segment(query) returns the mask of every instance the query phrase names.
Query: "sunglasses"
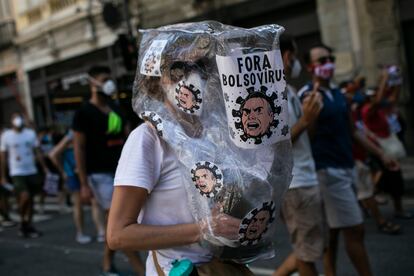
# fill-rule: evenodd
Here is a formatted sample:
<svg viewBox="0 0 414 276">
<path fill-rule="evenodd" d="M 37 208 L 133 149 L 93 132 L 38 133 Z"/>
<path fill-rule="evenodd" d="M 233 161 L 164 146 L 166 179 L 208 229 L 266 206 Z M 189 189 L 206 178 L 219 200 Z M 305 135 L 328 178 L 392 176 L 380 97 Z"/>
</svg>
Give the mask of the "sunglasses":
<svg viewBox="0 0 414 276">
<path fill-rule="evenodd" d="M 317 60 L 320 64 L 324 64 L 328 62 L 330 62 L 334 63 L 336 58 L 334 57 L 336 56 L 329 55 L 331 56 L 326 56 L 318 58 Z"/>
</svg>

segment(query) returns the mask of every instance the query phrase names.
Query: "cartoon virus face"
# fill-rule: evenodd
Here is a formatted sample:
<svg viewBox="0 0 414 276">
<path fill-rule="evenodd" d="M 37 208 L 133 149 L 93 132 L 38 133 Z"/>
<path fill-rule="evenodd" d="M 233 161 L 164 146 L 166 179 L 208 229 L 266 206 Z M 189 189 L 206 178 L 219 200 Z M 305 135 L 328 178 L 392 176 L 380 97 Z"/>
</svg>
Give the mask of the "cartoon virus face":
<svg viewBox="0 0 414 276">
<path fill-rule="evenodd" d="M 202 93 L 199 88 L 196 87 L 192 82 L 199 86 L 200 83 L 199 78 L 191 76 L 185 80 L 181 80 L 178 84 L 175 90 L 175 100 L 178 107 L 183 111 L 190 114 L 199 113 L 201 108 L 202 100 Z"/>
<path fill-rule="evenodd" d="M 235 123 L 236 129 L 241 129 L 243 133 L 240 138 L 244 141 L 252 138 L 255 142 L 255 144 L 261 144 L 263 136 L 269 137 L 273 134 L 273 130 L 278 126 L 279 122 L 276 118 L 281 112 L 281 106 L 275 106 L 274 103 L 277 98 L 277 94 L 272 92 L 271 96 L 266 95 L 267 88 L 262 86 L 260 91 L 254 91 L 253 87 L 247 89 L 248 94 L 247 98 L 239 97 L 235 100 L 240 106 L 239 110 L 232 110 L 233 117 L 240 117 Z"/>
<path fill-rule="evenodd" d="M 157 113 L 150 111 L 146 111 L 141 113 L 140 114 L 139 116 L 142 120 L 147 121 L 157 130 L 157 133 L 160 138 L 161 137 L 163 136 L 163 132 L 162 134 L 163 128 L 163 123 L 161 118 Z"/>
<path fill-rule="evenodd" d="M 144 64 L 145 71 L 147 74 L 153 72 L 154 69 L 157 62 L 157 58 L 155 54 L 153 53 L 152 53 L 147 56 L 147 57 Z"/>
<path fill-rule="evenodd" d="M 262 236 L 267 230 L 269 225 L 274 219 L 274 215 L 275 209 L 273 201 L 263 203 L 262 208 L 256 208 L 249 212 L 242 221 L 239 231 L 239 240 L 242 245 L 253 245 L 258 243 Z"/>
<path fill-rule="evenodd" d="M 195 186 L 199 191 L 201 195 L 210 198 L 214 197 L 222 188 L 223 184 L 223 176 L 221 171 L 215 164 L 206 161 L 196 162 L 191 171 L 192 176 L 192 180 Z"/>
</svg>

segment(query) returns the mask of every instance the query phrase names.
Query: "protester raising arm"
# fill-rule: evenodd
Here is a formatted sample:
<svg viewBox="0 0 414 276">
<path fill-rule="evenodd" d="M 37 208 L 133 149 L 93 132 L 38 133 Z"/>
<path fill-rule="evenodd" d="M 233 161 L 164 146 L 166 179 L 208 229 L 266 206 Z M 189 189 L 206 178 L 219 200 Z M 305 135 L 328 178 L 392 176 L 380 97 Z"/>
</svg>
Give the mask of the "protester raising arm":
<svg viewBox="0 0 414 276">
<path fill-rule="evenodd" d="M 322 97 L 318 91 L 319 87 L 319 83 L 315 83 L 312 91 L 303 101 L 302 107 L 303 109 L 303 114 L 295 125 L 291 129 L 291 139 L 293 144 L 302 133 L 303 131 L 308 130 L 311 136 L 314 129 L 314 124 L 318 117 L 321 110 L 323 106 Z"/>
</svg>

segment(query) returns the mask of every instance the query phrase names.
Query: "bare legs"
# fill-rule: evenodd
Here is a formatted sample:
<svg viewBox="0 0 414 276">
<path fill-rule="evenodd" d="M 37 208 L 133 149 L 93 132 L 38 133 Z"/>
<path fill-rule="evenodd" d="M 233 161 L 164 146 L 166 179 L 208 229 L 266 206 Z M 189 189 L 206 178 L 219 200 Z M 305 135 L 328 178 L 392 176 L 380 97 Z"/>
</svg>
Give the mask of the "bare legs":
<svg viewBox="0 0 414 276">
<path fill-rule="evenodd" d="M 325 275 L 330 276 L 336 275 L 336 261 L 339 235 L 339 231 L 342 230 L 344 234 L 344 238 L 345 246 L 347 254 L 354 266 L 359 275 L 364 276 L 370 276 L 372 275 L 368 256 L 364 244 L 364 228 L 362 224 L 358 225 L 339 229 L 330 229 L 329 245 L 324 257 L 324 261 Z"/>
<path fill-rule="evenodd" d="M 292 252 L 276 270 L 273 274 L 273 276 L 287 276 L 291 274 L 297 270 L 297 266 L 296 259 L 295 255 Z"/>
<path fill-rule="evenodd" d="M 273 276 L 287 276 L 291 274 L 297 270 L 301 276 L 317 276 L 318 274 L 314 263 L 312 262 L 307 262 L 300 260 L 295 257 L 294 253 L 291 253 L 285 260 L 282 264 L 273 274 Z"/>
</svg>

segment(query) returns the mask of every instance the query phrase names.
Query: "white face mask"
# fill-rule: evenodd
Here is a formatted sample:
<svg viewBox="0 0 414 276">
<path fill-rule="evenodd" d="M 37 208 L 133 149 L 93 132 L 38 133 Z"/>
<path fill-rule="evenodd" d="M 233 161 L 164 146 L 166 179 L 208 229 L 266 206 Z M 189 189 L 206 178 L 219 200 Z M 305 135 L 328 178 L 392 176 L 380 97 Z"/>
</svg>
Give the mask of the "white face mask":
<svg viewBox="0 0 414 276">
<path fill-rule="evenodd" d="M 116 92 L 117 88 L 115 82 L 113 80 L 109 79 L 110 80 L 105 81 L 102 86 L 102 91 L 105 95 L 110 96 L 111 96 Z"/>
<path fill-rule="evenodd" d="M 115 83 L 113 80 L 109 79 L 102 83 L 94 78 L 90 76 L 89 75 L 89 80 L 96 86 L 100 88 L 98 91 L 101 92 L 107 96 L 111 96 L 116 92 L 117 88 Z"/>
<path fill-rule="evenodd" d="M 24 122 L 23 123 L 23 118 L 20 117 L 20 116 L 16 116 L 18 117 L 13 118 L 12 123 L 13 126 L 17 128 L 21 128 L 22 127 Z"/>
<path fill-rule="evenodd" d="M 300 75 L 302 68 L 302 67 L 298 59 L 295 58 L 293 62 L 292 62 L 293 64 L 291 66 L 291 77 L 292 79 L 296 78 Z"/>
</svg>

